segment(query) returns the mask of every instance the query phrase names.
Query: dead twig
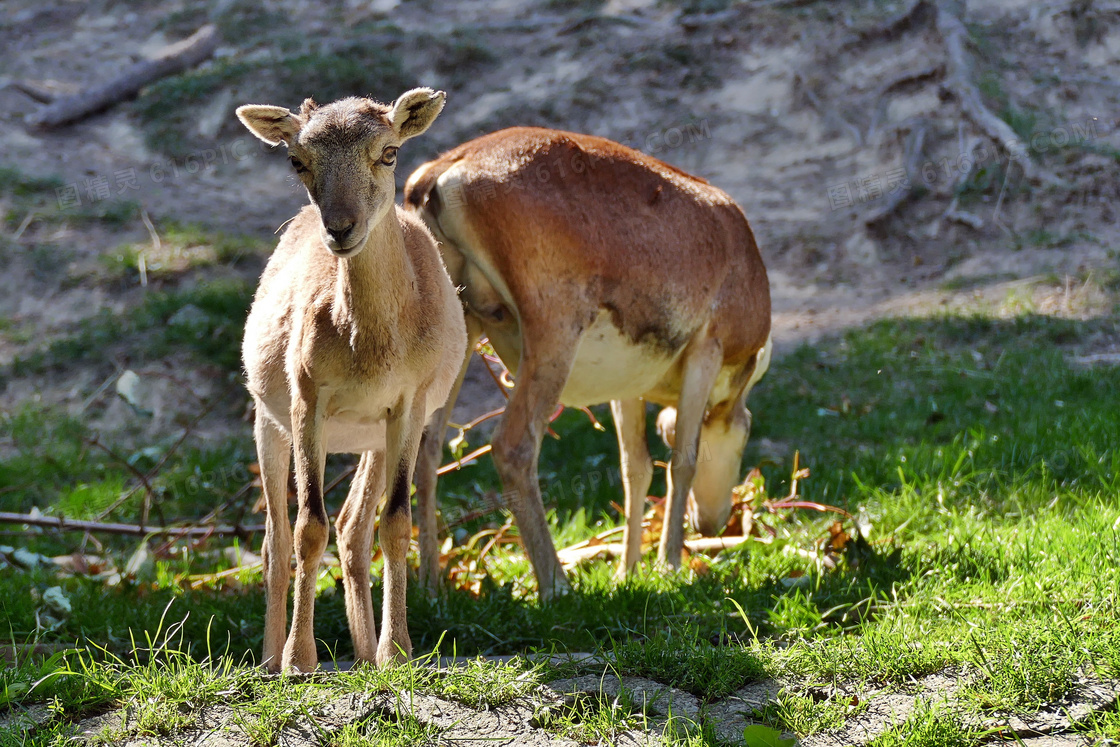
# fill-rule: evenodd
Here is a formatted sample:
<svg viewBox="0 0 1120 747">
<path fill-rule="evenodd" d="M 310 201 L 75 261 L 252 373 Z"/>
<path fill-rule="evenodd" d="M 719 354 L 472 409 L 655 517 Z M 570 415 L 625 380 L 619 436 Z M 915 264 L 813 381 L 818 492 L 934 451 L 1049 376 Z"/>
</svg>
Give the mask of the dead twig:
<svg viewBox="0 0 1120 747">
<path fill-rule="evenodd" d="M 476 352 L 480 355 L 489 374 L 499 388 L 505 398 L 509 399 L 508 387 L 505 382 L 510 379 L 508 371 L 500 360 L 481 351 L 481 346 L 488 342 L 488 338 L 483 338 L 476 348 Z M 502 369 L 500 373 L 496 373 L 490 364 L 495 361 Z"/>
<path fill-rule="evenodd" d="M 459 469 L 463 466 L 472 462 L 491 451 L 492 446 L 488 444 L 473 451 L 454 462 L 441 466 L 437 471 L 437 475 L 440 476 Z"/>
<path fill-rule="evenodd" d="M 341 482 L 350 477 L 356 472 L 357 466 L 356 464 L 347 468 L 330 482 L 324 489 L 323 494 L 325 496 L 332 492 Z"/>
<path fill-rule="evenodd" d="M 34 220 L 37 215 L 35 211 L 30 211 L 27 215 L 21 222 L 12 236 L 12 241 L 18 243 L 26 230 Z"/>
<path fill-rule="evenodd" d="M 467 512 L 446 523 L 448 529 L 463 525 L 487 516 L 502 509 L 502 504 L 496 493 L 490 492 L 484 496 L 485 505 L 482 508 Z"/>
<path fill-rule="evenodd" d="M 103 443 L 97 437 L 85 440 L 88 445 L 99 449 L 130 472 L 140 483 L 145 492 L 145 499 L 143 504 L 140 522 L 141 527 L 147 524 L 148 516 L 151 507 L 155 502 L 155 491 L 148 475 L 141 471 L 110 447 Z"/>
<path fill-rule="evenodd" d="M 64 531 L 73 531 L 134 536 L 171 535 L 195 537 L 206 536 L 236 536 L 244 539 L 250 534 L 264 532 L 265 525 L 237 526 L 217 526 L 209 527 L 193 525 L 177 527 L 163 526 L 147 527 L 139 525 L 72 520 L 62 517 L 51 517 L 39 515 L 0 512 L 0 524 L 22 524 Z"/>
<path fill-rule="evenodd" d="M 145 86 L 162 78 L 196 66 L 211 56 L 217 48 L 219 40 L 217 28 L 208 23 L 186 39 L 169 46 L 154 58 L 141 61 L 127 68 L 118 76 L 107 82 L 71 96 L 60 97 L 27 119 L 30 125 L 42 128 L 53 128 L 79 120 L 135 95 Z"/>
<path fill-rule="evenodd" d="M 944 213 L 942 217 L 946 220 L 962 224 L 979 231 L 984 225 L 983 219 L 976 215 L 960 209 L 958 198 L 954 197 L 949 206 Z"/>
<path fill-rule="evenodd" d="M 164 454 L 160 460 L 150 472 L 153 475 L 158 473 L 163 467 L 169 459 L 181 446 L 197 426 L 211 411 L 215 405 L 217 401 L 212 401 L 191 421 L 177 440 Z"/>
<path fill-rule="evenodd" d="M 198 523 L 202 524 L 206 524 L 218 518 L 221 513 L 232 505 L 237 500 L 244 497 L 250 493 L 254 486 L 256 480 L 251 480 L 242 486 L 239 490 L 200 519 Z M 246 507 L 243 501 L 238 517 L 234 525 L 239 525 Z"/>
<path fill-rule="evenodd" d="M 477 417 L 468 423 L 463 425 L 453 423 L 449 423 L 449 426 L 460 431 L 465 431 L 470 430 L 482 423 L 486 421 L 504 414 L 505 408 L 503 407 L 491 411 Z"/>
<path fill-rule="evenodd" d="M 143 223 L 149 234 L 152 244 L 153 255 L 158 257 L 162 246 L 161 240 L 145 208 L 141 205 L 140 210 L 140 215 Z M 145 252 L 142 250 L 138 253 L 137 260 L 137 265 L 140 278 L 141 287 L 146 287 L 148 282 Z"/>
<path fill-rule="evenodd" d="M 130 463 L 108 450 L 103 444 L 90 442 L 91 445 L 97 446 L 108 453 L 112 457 L 124 464 L 129 471 L 140 478 L 140 485 L 144 487 L 153 502 L 155 498 L 150 481 L 157 475 L 169 459 L 180 447 L 196 426 L 213 409 L 215 401 L 205 405 L 203 409 L 187 427 L 176 441 L 164 454 L 156 465 L 143 476 Z M 125 493 L 96 517 L 97 520 L 103 519 L 133 495 L 139 487 L 135 487 Z M 147 498 L 141 523 L 145 524 L 147 520 Z M 156 503 L 162 522 L 162 511 Z"/>
</svg>

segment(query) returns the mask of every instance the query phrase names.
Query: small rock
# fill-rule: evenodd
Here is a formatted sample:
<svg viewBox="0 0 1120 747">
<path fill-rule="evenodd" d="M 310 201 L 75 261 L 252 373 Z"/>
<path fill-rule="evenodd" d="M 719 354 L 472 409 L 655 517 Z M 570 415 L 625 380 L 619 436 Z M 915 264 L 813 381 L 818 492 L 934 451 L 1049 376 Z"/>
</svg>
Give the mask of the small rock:
<svg viewBox="0 0 1120 747">
<path fill-rule="evenodd" d="M 172 326 L 178 326 L 196 329 L 204 328 L 209 323 L 210 317 L 201 309 L 193 304 L 185 304 L 168 319 L 168 324 Z"/>
<path fill-rule="evenodd" d="M 43 593 L 42 600 L 47 609 L 57 617 L 62 617 L 69 616 L 72 612 L 72 606 L 70 601 L 65 595 L 60 586 L 54 586 L 49 588 Z"/>
<path fill-rule="evenodd" d="M 10 561 L 26 569 L 31 570 L 52 565 L 54 565 L 50 558 L 30 551 L 24 548 L 18 548 L 9 554 Z"/>
<path fill-rule="evenodd" d="M 15 734 L 19 732 L 29 732 L 49 722 L 53 717 L 52 712 L 44 705 L 33 705 L 26 708 L 16 706 L 0 718 L 0 733 L 8 733 Z"/>
<path fill-rule="evenodd" d="M 624 693 L 641 712 L 654 716 L 681 718 L 699 724 L 701 716 L 699 701 L 696 697 L 684 691 L 643 678 L 635 677 L 619 677 L 612 675 L 588 675 L 580 677 L 555 681 L 547 685 L 550 689 L 564 696 L 569 703 L 574 703 L 576 695 L 582 694 L 594 697 L 615 699 Z"/>
<path fill-rule="evenodd" d="M 763 708 L 767 705 L 776 701 L 781 690 L 780 684 L 772 680 L 766 680 L 749 684 L 732 695 L 720 701 L 707 705 L 703 711 L 703 718 L 715 731 L 719 738 L 733 744 L 742 744 L 744 729 L 753 722 L 751 715 L 754 710 Z"/>
<path fill-rule="evenodd" d="M 145 394 L 145 388 L 143 382 L 137 373 L 131 370 L 125 370 L 118 378 L 116 384 L 116 391 L 118 395 L 134 408 L 143 409 L 141 403 Z"/>
</svg>

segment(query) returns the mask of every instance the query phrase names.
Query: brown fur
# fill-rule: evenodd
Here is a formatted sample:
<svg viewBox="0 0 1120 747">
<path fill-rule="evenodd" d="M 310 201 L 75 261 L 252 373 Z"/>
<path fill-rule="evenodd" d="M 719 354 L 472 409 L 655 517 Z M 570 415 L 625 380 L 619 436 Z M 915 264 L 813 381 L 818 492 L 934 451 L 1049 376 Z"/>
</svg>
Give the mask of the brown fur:
<svg viewBox="0 0 1120 747">
<path fill-rule="evenodd" d="M 242 106 L 237 114 L 251 131 L 268 142 L 284 141 L 312 202 L 292 220 L 264 272 L 246 326 L 243 352 L 249 389 L 256 403 L 256 438 L 268 513 L 264 552 L 267 604 L 263 659 L 266 668 L 307 671 L 317 666 L 312 617 L 318 565 L 328 540 L 329 526 L 323 499 L 323 469 L 326 452 L 362 453 L 353 485 L 336 523 L 350 626 L 358 659 L 382 663 L 411 653 L 405 610 L 405 555 L 411 534 L 410 485 L 422 431 L 427 418 L 445 402 L 466 347 L 463 313 L 432 236 L 419 220 L 394 205 L 393 155 L 402 141 L 424 131 L 442 107 L 443 95 L 422 88 L 404 94 L 392 108 L 364 99 L 348 99 L 320 108 L 308 99 L 298 115 L 278 107 Z M 386 558 L 382 639 L 378 643 L 369 588 L 373 513 L 387 485 L 379 535 Z M 286 497 L 288 467 L 294 451 L 299 503 L 294 533 L 297 564 L 293 625 L 285 643 L 285 613 L 292 543 Z"/>
<path fill-rule="evenodd" d="M 659 558 L 674 568 L 680 561 L 685 498 L 692 491 L 693 521 L 704 531 L 718 531 L 730 505 L 730 474 L 736 477 L 751 418 L 743 404 L 747 390 L 769 362 L 770 300 L 767 276 L 754 236 L 740 208 L 722 191 L 652 157 L 598 137 L 534 128 L 511 128 L 470 141 L 416 170 L 405 187 L 405 205 L 417 211 L 437 236 L 453 281 L 463 286 L 469 321 L 486 334 L 519 383 L 493 440 L 493 455 L 544 595 L 566 587 L 544 519 L 535 465 L 547 418 L 557 403 L 584 405 L 611 400 L 623 456 L 628 519 L 626 569 L 637 561 L 641 511 L 652 470 L 644 436 L 644 400 L 671 408 L 681 456 L 672 466 L 673 487 Z M 611 355 L 637 351 L 626 370 L 638 379 L 654 370 L 654 378 L 638 389 L 624 377 L 596 376 L 599 368 L 611 372 Z M 604 317 L 620 337 L 601 342 L 602 362 L 577 356 L 605 332 Z M 697 463 L 702 441 L 712 441 L 720 464 Z M 425 541 L 422 522 L 421 551 L 435 542 Z"/>
</svg>

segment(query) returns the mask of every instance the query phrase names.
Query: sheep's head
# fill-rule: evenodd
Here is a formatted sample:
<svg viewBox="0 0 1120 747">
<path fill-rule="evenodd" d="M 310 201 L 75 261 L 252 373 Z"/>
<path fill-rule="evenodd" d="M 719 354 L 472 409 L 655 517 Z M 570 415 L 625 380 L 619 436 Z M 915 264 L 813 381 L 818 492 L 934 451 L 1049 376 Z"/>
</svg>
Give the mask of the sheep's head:
<svg viewBox="0 0 1120 747">
<path fill-rule="evenodd" d="M 237 108 L 237 116 L 254 135 L 270 145 L 285 144 L 293 168 L 320 214 L 323 243 L 335 256 L 346 257 L 354 255 L 364 246 L 369 231 L 393 209 L 395 194 L 394 173 L 398 149 L 404 141 L 425 132 L 444 107 L 445 93 L 427 88 L 419 88 L 403 93 L 391 107 L 366 98 L 350 97 L 320 107 L 308 98 L 297 113 L 278 106 L 248 105 Z"/>
</svg>

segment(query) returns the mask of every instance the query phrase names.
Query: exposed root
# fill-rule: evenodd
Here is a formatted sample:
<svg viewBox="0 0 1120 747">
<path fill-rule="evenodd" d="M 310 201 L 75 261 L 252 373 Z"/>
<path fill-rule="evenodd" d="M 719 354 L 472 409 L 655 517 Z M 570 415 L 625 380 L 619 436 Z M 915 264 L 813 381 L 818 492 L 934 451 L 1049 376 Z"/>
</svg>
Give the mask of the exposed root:
<svg viewBox="0 0 1120 747">
<path fill-rule="evenodd" d="M 888 95 L 914 88 L 931 81 L 943 77 L 945 73 L 945 67 L 943 63 L 917 71 L 905 73 L 882 86 L 876 94 L 871 123 L 869 126 L 867 139 L 870 141 L 883 117 L 885 100 Z"/>
<path fill-rule="evenodd" d="M 892 41 L 914 29 L 928 24 L 933 20 L 935 9 L 929 0 L 918 0 L 910 8 L 881 25 L 860 31 L 857 35 L 842 46 L 843 50 L 862 45 L 875 41 Z"/>
<path fill-rule="evenodd" d="M 915 185 L 921 176 L 921 163 L 927 130 L 927 126 L 924 120 L 919 120 L 909 127 L 909 132 L 904 145 L 904 155 L 903 162 L 909 184 L 909 188 L 901 189 L 888 196 L 888 200 L 882 209 L 868 217 L 865 221 L 865 225 L 870 229 L 878 229 L 904 205 L 916 197 Z"/>
<path fill-rule="evenodd" d="M 970 175 L 976 164 L 972 162 L 972 154 L 983 145 L 983 141 L 980 137 L 973 135 L 966 139 L 964 135 L 964 127 L 962 123 L 960 138 L 959 151 L 969 162 L 970 168 L 961 168 L 958 178 L 952 189 L 953 197 L 949 206 L 942 215 L 943 220 L 959 223 L 977 230 L 983 227 L 984 221 L 977 215 L 960 209 L 958 194 L 961 186 Z"/>
<path fill-rule="evenodd" d="M 828 108 L 823 102 L 821 98 L 813 89 L 803 74 L 797 73 L 794 77 L 794 88 L 795 96 L 799 93 L 803 95 L 812 107 L 824 120 L 848 132 L 859 146 L 864 144 L 863 134 L 858 127 L 842 116 L 838 111 Z"/>
<path fill-rule="evenodd" d="M 1037 166 L 1031 159 L 1025 144 L 1008 124 L 990 111 L 984 103 L 980 93 L 971 80 L 969 58 L 966 48 L 968 32 L 955 10 L 960 5 L 953 0 L 939 0 L 936 9 L 935 26 L 946 48 L 948 57 L 945 87 L 958 101 L 965 116 L 1006 152 L 1011 160 L 1019 164 L 1025 177 L 1032 182 L 1060 183 L 1058 179 Z"/>
<path fill-rule="evenodd" d="M 973 213 L 958 209 L 958 198 L 954 197 L 949 207 L 942 216 L 946 220 L 951 221 L 965 225 L 977 230 L 981 229 L 984 224 L 983 219 Z"/>
</svg>

